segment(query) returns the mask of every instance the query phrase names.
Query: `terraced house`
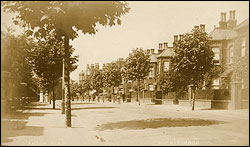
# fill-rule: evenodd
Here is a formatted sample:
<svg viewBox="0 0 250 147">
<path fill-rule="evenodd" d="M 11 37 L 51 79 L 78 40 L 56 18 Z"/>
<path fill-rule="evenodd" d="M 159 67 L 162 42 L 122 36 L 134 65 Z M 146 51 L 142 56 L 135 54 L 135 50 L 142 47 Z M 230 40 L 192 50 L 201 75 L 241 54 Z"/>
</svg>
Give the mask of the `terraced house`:
<svg viewBox="0 0 250 147">
<path fill-rule="evenodd" d="M 212 48 L 215 54 L 215 60 L 217 60 L 217 64 L 222 67 L 222 71 L 213 81 L 213 86 L 219 89 L 228 89 L 231 95 L 230 97 L 229 108 L 236 109 L 245 108 L 249 108 L 249 18 L 245 20 L 237 25 L 237 21 L 235 18 L 235 11 L 229 11 L 230 15 L 228 21 L 226 18 L 226 13 L 224 12 L 221 13 L 221 19 L 219 23 L 219 27 L 215 27 L 211 33 L 209 34 L 212 39 Z"/>
</svg>

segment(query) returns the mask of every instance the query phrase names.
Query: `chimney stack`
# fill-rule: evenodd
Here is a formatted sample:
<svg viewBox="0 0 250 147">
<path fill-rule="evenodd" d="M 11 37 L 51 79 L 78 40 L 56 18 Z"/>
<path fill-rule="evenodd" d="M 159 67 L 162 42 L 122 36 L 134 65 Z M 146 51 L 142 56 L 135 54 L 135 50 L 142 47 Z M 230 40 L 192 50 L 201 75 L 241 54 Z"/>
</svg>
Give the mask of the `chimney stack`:
<svg viewBox="0 0 250 147">
<path fill-rule="evenodd" d="M 179 37 L 180 40 L 184 39 L 183 38 L 183 34 L 180 34 Z"/>
<path fill-rule="evenodd" d="M 154 49 L 151 49 L 151 54 L 154 54 Z"/>
<path fill-rule="evenodd" d="M 235 18 L 235 10 L 231 10 L 230 12 L 229 10 L 230 16 L 230 17 L 227 23 L 229 28 L 231 28 L 231 29 L 236 26 L 237 22 L 237 20 Z"/>
<path fill-rule="evenodd" d="M 205 24 L 200 24 L 200 26 L 201 32 L 205 32 Z"/>
<path fill-rule="evenodd" d="M 219 21 L 223 22 L 224 21 L 224 17 L 223 19 L 224 16 L 224 13 L 222 11 L 221 13 L 221 20 Z"/>
<path fill-rule="evenodd" d="M 174 42 L 177 41 L 178 41 L 178 35 L 174 35 Z"/>
<path fill-rule="evenodd" d="M 166 42 L 164 42 L 164 49 L 167 49 L 168 47 L 168 43 Z"/>
<path fill-rule="evenodd" d="M 199 26 L 195 25 L 197 26 L 194 26 L 194 29 L 199 29 Z"/>
<path fill-rule="evenodd" d="M 222 28 L 226 28 L 227 26 L 226 17 L 226 13 L 225 12 L 221 12 L 221 19 L 219 23 L 219 27 Z"/>
<path fill-rule="evenodd" d="M 150 49 L 147 49 L 147 54 L 150 54 Z"/>
</svg>

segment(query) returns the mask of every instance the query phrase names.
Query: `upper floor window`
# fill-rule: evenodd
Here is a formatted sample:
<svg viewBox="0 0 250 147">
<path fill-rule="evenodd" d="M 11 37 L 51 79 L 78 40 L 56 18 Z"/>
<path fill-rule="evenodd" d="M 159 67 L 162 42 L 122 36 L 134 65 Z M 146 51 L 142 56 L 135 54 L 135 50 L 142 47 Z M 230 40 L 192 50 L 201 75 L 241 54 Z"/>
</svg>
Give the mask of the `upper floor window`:
<svg viewBox="0 0 250 147">
<path fill-rule="evenodd" d="M 232 63 L 233 61 L 233 46 L 232 44 L 229 48 L 229 63 Z"/>
<path fill-rule="evenodd" d="M 154 77 L 154 68 L 152 66 L 150 69 L 149 76 L 150 78 Z"/>
<path fill-rule="evenodd" d="M 164 62 L 164 72 L 168 71 L 169 69 L 169 62 Z"/>
<path fill-rule="evenodd" d="M 244 57 L 245 56 L 246 46 L 246 39 L 244 38 L 242 39 L 241 48 L 241 56 Z"/>
<path fill-rule="evenodd" d="M 216 48 L 212 48 L 212 49 L 214 53 L 214 60 L 218 60 L 219 62 L 220 56 L 220 50 L 217 46 Z"/>
</svg>

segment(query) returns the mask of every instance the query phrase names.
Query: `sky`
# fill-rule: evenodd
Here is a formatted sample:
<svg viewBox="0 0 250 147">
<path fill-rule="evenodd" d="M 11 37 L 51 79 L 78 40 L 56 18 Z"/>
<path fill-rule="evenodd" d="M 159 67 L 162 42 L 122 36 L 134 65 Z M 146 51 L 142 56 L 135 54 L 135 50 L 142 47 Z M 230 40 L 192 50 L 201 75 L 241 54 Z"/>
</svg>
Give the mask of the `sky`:
<svg viewBox="0 0 250 147">
<path fill-rule="evenodd" d="M 249 1 L 172 1 L 129 1 L 130 12 L 121 17 L 122 23 L 121 25 L 110 27 L 97 26 L 98 31 L 95 35 L 83 34 L 79 32 L 79 37 L 69 42 L 76 49 L 74 54 L 79 56 L 78 68 L 71 73 L 71 79 L 78 81 L 78 75 L 80 71 L 85 70 L 87 64 L 92 64 L 99 63 L 101 67 L 103 63 L 115 61 L 119 58 L 126 58 L 133 48 L 138 48 L 148 49 L 154 48 L 156 52 L 158 48 L 158 43 L 168 42 L 168 46 L 172 46 L 173 36 L 189 32 L 196 25 L 205 24 L 206 32 L 211 32 L 216 25 L 218 27 L 220 19 L 220 12 L 227 12 L 227 20 L 229 17 L 229 10 L 236 10 L 237 25 L 249 17 Z M 1 31 L 8 26 L 13 26 L 10 17 L 14 15 L 4 14 L 1 9 Z"/>
</svg>

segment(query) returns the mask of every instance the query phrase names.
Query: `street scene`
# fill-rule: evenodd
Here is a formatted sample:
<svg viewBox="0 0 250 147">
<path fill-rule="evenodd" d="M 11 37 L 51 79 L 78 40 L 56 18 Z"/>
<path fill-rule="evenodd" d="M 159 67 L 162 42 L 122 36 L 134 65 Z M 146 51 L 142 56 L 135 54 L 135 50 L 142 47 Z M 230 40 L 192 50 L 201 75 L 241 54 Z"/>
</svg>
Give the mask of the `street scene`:
<svg viewBox="0 0 250 147">
<path fill-rule="evenodd" d="M 208 2 L 189 1 L 185 2 L 171 1 L 139 1 L 9 1 L 1 1 L 1 146 L 235 146 L 249 146 L 249 2 L 240 1 Z"/>
</svg>

